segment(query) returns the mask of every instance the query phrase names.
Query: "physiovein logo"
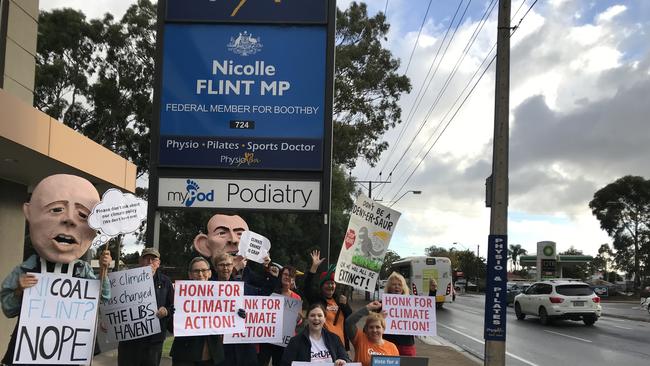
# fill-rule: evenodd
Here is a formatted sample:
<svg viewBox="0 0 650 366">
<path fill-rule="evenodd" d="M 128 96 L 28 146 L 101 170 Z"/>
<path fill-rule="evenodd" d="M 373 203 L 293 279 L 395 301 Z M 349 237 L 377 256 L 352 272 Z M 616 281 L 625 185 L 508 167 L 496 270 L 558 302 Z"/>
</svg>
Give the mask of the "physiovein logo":
<svg viewBox="0 0 650 366">
<path fill-rule="evenodd" d="M 214 202 L 214 189 L 207 192 L 201 192 L 198 183 L 192 180 L 188 179 L 186 181 L 187 184 L 185 188 L 186 190 L 185 192 L 173 191 L 167 192 L 167 198 L 169 201 L 180 202 L 186 207 L 191 207 L 196 202 L 203 202 L 205 201 L 210 202 Z"/>
</svg>

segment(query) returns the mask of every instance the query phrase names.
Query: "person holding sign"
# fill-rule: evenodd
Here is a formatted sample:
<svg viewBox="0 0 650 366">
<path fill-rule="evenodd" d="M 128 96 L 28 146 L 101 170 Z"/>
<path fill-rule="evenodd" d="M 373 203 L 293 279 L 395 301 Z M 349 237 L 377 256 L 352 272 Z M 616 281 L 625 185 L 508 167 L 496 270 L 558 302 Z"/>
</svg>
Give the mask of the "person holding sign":
<svg viewBox="0 0 650 366">
<path fill-rule="evenodd" d="M 293 361 L 314 362 L 334 362 L 334 366 L 344 366 L 350 359 L 339 337 L 324 328 L 326 322 L 325 317 L 325 308 L 322 303 L 317 302 L 310 305 L 307 315 L 307 327 L 299 334 L 291 339 L 283 355 L 281 366 L 290 366 Z"/>
<path fill-rule="evenodd" d="M 385 334 L 384 339 L 394 343 L 397 347 L 401 356 L 416 356 L 415 339 L 413 335 L 405 335 Z M 388 278 L 384 289 L 387 294 L 410 295 L 408 286 L 404 277 L 400 274 L 394 271 Z"/>
<path fill-rule="evenodd" d="M 143 250 L 139 258 L 140 267 L 150 266 L 152 270 L 157 307 L 156 315 L 160 322 L 160 333 L 141 338 L 120 342 L 118 346 L 118 366 L 158 366 L 162 355 L 162 351 L 163 343 L 166 337 L 166 331 L 172 318 L 174 300 L 173 299 L 174 292 L 171 281 L 167 276 L 161 273 L 158 269 L 161 263 L 160 254 L 155 248 L 147 247 Z"/>
<path fill-rule="evenodd" d="M 23 204 L 23 211 L 29 226 L 31 243 L 37 254 L 31 256 L 13 270 L 3 282 L 0 294 L 3 312 L 9 318 L 20 316 L 23 293 L 25 289 L 36 286 L 37 278 L 29 273 L 59 273 L 86 279 L 97 279 L 92 269 L 87 262 L 79 260 L 89 248 L 96 232 L 88 226 L 87 219 L 92 209 L 99 201 L 99 194 L 95 187 L 86 179 L 74 175 L 57 174 L 45 178 L 35 186 L 29 203 Z M 107 278 L 108 267 L 112 260 L 110 252 L 104 251 L 100 258 L 101 297 L 103 301 L 110 299 L 110 284 Z M 18 321 L 13 332 L 2 364 L 13 365 L 15 344 L 17 339 Z"/>
<path fill-rule="evenodd" d="M 203 366 L 216 365 L 224 360 L 223 340 L 221 335 L 209 335 L 205 336 L 197 336 L 175 337 L 172 345 L 170 354 L 172 358 L 174 366 Z M 209 263 L 204 257 L 195 257 L 190 263 L 188 273 L 189 279 L 199 281 L 208 281 L 212 274 Z"/>
<path fill-rule="evenodd" d="M 381 309 L 382 305 L 379 301 L 374 301 L 360 309 L 347 318 L 345 322 L 345 330 L 347 338 L 351 341 L 354 346 L 355 352 L 355 362 L 359 362 L 364 366 L 370 366 L 372 355 L 376 355 L 399 356 L 399 352 L 396 346 L 391 342 L 383 339 L 383 334 L 386 328 L 386 323 L 382 314 L 378 313 Z M 356 324 L 363 316 L 367 316 L 365 324 L 362 332 L 357 329 Z"/>
<path fill-rule="evenodd" d="M 280 279 L 280 286 L 273 292 L 298 300 L 302 300 L 300 296 L 291 289 L 296 276 L 296 270 L 291 266 L 284 266 L 279 272 L 278 276 Z M 272 366 L 279 366 L 281 361 L 284 350 L 284 347 L 272 344 L 260 344 L 260 354 L 258 355 L 259 365 L 265 366 L 268 365 L 269 360 L 272 360 Z M 299 316 L 296 320 L 296 325 L 300 324 L 302 319 Z"/>
<path fill-rule="evenodd" d="M 254 344 L 245 343 L 239 344 L 224 344 L 223 346 L 225 359 L 217 365 L 222 366 L 257 366 L 257 352 Z M 228 281 L 233 280 L 234 259 L 229 253 L 225 253 L 219 254 L 213 258 L 213 264 L 216 269 L 216 279 L 219 281 Z M 244 291 L 245 295 L 257 295 L 257 293 L 247 293 L 248 286 L 244 286 Z M 245 318 L 245 313 L 242 308 L 237 314 Z"/>
<path fill-rule="evenodd" d="M 345 296 L 341 294 L 335 299 L 336 282 L 334 280 L 334 268 L 329 268 L 327 272 L 321 272 L 318 291 L 314 291 L 313 284 L 316 273 L 319 266 L 325 259 L 320 257 L 320 250 L 315 250 L 311 252 L 312 264 L 310 269 L 306 274 L 304 284 L 303 293 L 311 305 L 312 304 L 318 302 L 322 303 L 325 309 L 326 323 L 327 329 L 337 335 L 340 339 L 342 343 L 346 345 L 346 349 L 348 349 L 348 343 L 344 331 L 344 324 L 346 317 L 350 315 L 352 311 Z"/>
</svg>

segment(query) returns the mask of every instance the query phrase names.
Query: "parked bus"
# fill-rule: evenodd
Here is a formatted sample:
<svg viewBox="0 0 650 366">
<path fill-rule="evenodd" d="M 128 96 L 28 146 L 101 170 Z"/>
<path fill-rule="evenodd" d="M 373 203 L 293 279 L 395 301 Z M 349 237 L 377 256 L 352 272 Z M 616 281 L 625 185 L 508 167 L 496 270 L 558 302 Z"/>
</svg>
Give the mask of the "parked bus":
<svg viewBox="0 0 650 366">
<path fill-rule="evenodd" d="M 418 295 L 429 295 L 429 279 L 432 278 L 436 280 L 437 284 L 436 305 L 440 309 L 445 302 L 452 302 L 454 298 L 453 293 L 451 262 L 449 258 L 443 257 L 434 257 L 418 256 L 414 257 L 409 257 L 393 262 L 390 269 L 403 275 L 412 293 L 415 286 Z"/>
</svg>

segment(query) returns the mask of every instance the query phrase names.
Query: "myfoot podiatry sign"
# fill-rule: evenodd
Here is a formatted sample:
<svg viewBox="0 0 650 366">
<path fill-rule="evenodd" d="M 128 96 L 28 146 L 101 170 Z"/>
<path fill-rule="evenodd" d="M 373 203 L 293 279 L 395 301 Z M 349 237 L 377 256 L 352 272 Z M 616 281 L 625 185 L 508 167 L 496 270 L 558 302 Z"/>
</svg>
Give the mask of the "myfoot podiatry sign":
<svg viewBox="0 0 650 366">
<path fill-rule="evenodd" d="M 91 280 L 55 274 L 33 273 L 39 279 L 36 285 L 25 290 L 23 297 L 14 355 L 14 364 L 79 364 L 88 365 L 92 360 L 100 285 L 99 280 Z"/>
</svg>

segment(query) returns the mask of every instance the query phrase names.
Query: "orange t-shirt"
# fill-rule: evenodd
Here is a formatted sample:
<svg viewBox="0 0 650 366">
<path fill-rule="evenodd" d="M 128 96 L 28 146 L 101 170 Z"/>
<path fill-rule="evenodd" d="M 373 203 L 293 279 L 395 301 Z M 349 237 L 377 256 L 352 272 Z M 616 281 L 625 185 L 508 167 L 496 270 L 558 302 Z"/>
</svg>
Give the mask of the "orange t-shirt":
<svg viewBox="0 0 650 366">
<path fill-rule="evenodd" d="M 376 355 L 399 356 L 399 352 L 396 346 L 392 342 L 384 340 L 382 345 L 375 344 L 370 341 L 365 333 L 360 330 L 357 330 L 357 334 L 352 342 L 355 350 L 355 362 L 360 362 L 364 366 L 370 366 L 372 355 Z"/>
<path fill-rule="evenodd" d="M 339 307 L 334 299 L 327 299 L 326 310 L 326 326 L 327 330 L 337 335 L 340 339 L 342 344 L 345 344 L 344 337 L 344 325 L 345 319 L 342 310 L 337 320 L 337 324 L 335 326 L 334 322 L 339 309 Z"/>
</svg>

